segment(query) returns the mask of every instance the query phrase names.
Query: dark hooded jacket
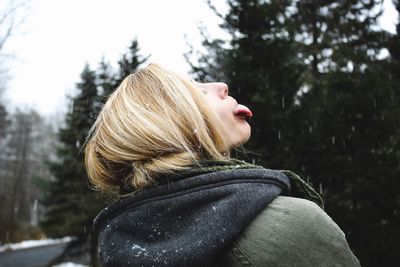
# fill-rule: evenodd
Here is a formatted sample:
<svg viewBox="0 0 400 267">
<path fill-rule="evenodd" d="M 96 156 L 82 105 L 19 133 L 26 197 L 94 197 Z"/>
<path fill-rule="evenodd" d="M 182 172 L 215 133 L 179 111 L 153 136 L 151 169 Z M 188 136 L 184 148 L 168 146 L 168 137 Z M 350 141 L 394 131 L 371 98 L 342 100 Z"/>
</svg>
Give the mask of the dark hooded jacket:
<svg viewBox="0 0 400 267">
<path fill-rule="evenodd" d="M 164 184 L 123 197 L 102 211 L 95 220 L 94 229 L 98 236 L 98 252 L 102 265 L 111 267 L 126 266 L 220 266 L 234 265 L 224 256 L 243 232 L 267 207 L 270 203 L 280 195 L 290 195 L 293 180 L 283 172 L 261 168 L 239 169 L 231 169 L 199 174 L 176 178 L 169 177 Z M 239 266 L 256 266 L 242 262 Z M 221 259 L 225 259 L 225 263 L 221 263 Z"/>
</svg>

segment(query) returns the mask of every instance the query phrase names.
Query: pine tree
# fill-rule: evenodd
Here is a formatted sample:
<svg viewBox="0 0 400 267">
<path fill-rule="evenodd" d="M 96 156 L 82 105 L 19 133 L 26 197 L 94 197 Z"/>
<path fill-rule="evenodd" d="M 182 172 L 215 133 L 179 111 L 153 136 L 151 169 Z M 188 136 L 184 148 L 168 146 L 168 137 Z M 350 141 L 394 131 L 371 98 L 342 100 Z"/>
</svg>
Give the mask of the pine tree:
<svg viewBox="0 0 400 267">
<path fill-rule="evenodd" d="M 199 80 L 218 80 L 227 82 L 230 88 L 230 92 L 239 102 L 249 106 L 255 115 L 251 120 L 252 130 L 252 137 L 247 146 L 250 150 L 262 156 L 258 158 L 265 166 L 287 168 L 290 164 L 290 137 L 293 133 L 291 119 L 295 106 L 296 93 L 300 88 L 302 76 L 304 69 L 303 63 L 296 58 L 296 43 L 291 42 L 291 37 L 286 29 L 290 20 L 288 10 L 291 6 L 286 2 L 279 1 L 237 0 L 229 0 L 228 4 L 230 8 L 228 13 L 224 18 L 223 28 L 232 35 L 228 44 L 221 40 L 204 40 L 204 44 L 208 53 L 201 57 L 198 64 L 193 67 L 193 71 Z"/>
<path fill-rule="evenodd" d="M 90 228 L 94 217 L 105 204 L 101 197 L 90 189 L 83 159 L 84 158 L 83 145 L 88 131 L 94 122 L 100 106 L 98 96 L 95 72 L 86 66 L 81 75 L 81 81 L 77 85 L 77 95 L 72 98 L 71 112 L 66 115 L 66 124 L 64 128 L 60 129 L 59 136 L 60 147 L 58 149 L 58 156 L 60 160 L 51 164 L 51 169 L 55 179 L 51 187 L 51 191 L 45 202 L 47 209 L 46 215 L 42 225 L 48 235 L 54 237 L 59 237 L 67 235 L 86 238 L 90 232 Z"/>
<path fill-rule="evenodd" d="M 119 86 L 119 85 L 125 77 L 126 77 L 130 74 L 134 73 L 141 64 L 145 63 L 149 56 L 143 56 L 140 54 L 140 50 L 139 45 L 137 39 L 133 40 L 126 53 L 122 55 L 122 57 L 118 62 L 118 64 L 119 68 L 115 78 L 115 87 Z"/>
<path fill-rule="evenodd" d="M 103 100 L 101 102 L 104 104 L 110 94 L 114 91 L 117 85 L 115 75 L 111 66 L 110 63 L 106 62 L 104 58 L 103 58 L 100 63 L 97 73 L 98 86 L 99 90 L 99 94 Z"/>
<path fill-rule="evenodd" d="M 140 54 L 140 50 L 137 39 L 133 40 L 126 53 L 123 54 L 121 58 L 118 62 L 118 68 L 116 73 L 112 70 L 111 64 L 102 59 L 97 73 L 97 78 L 99 89 L 99 94 L 101 97 L 103 103 L 107 100 L 108 96 L 118 87 L 124 78 L 138 70 L 138 69 L 148 58 L 148 56 L 143 56 Z"/>
<path fill-rule="evenodd" d="M 399 230 L 395 227 L 399 222 L 398 180 L 396 175 L 399 171 L 397 150 L 399 143 L 399 93 L 398 36 L 391 38 L 377 26 L 377 20 L 381 14 L 380 1 L 329 1 L 298 0 L 286 1 L 251 1 L 229 0 L 229 13 L 223 17 L 223 28 L 232 35 L 229 44 L 219 40 L 205 40 L 204 44 L 208 53 L 203 55 L 193 67 L 193 72 L 201 79 L 210 80 L 221 79 L 230 85 L 230 91 L 239 101 L 250 106 L 254 112 L 250 150 L 261 154 L 261 161 L 266 167 L 292 169 L 308 180 L 323 193 L 328 212 L 345 232 L 352 247 L 364 266 L 392 266 L 399 247 Z M 380 59 L 378 55 L 382 49 L 389 47 L 392 56 L 388 59 Z"/>
<path fill-rule="evenodd" d="M 117 74 L 114 73 L 109 63 L 102 59 L 97 73 L 86 66 L 81 74 L 81 80 L 77 85 L 77 95 L 71 98 L 70 112 L 66 116 L 65 127 L 59 130 L 59 139 L 60 145 L 57 152 L 60 161 L 49 164 L 55 179 L 51 185 L 51 189 L 48 196 L 43 203 L 47 206 L 46 215 L 41 224 L 46 233 L 51 237 L 72 236 L 78 237 L 78 246 L 89 239 L 91 260 L 92 266 L 97 266 L 96 250 L 97 242 L 96 236 L 90 235 L 94 216 L 112 200 L 111 196 L 97 193 L 91 189 L 84 164 L 84 145 L 87 133 L 93 124 L 103 104 L 125 76 L 136 70 L 146 59 L 138 54 L 138 42 L 134 40 L 128 51 L 119 62 L 119 69 Z"/>
<path fill-rule="evenodd" d="M 392 265 L 394 259 L 393 254 L 395 244 L 390 236 L 398 236 L 398 231 L 391 232 L 396 221 L 392 214 L 395 209 L 391 203 L 395 203 L 396 194 L 387 188 L 400 188 L 395 182 L 398 168 L 393 157 L 389 153 L 391 135 L 398 127 L 395 114 L 399 115 L 399 110 L 395 108 L 396 99 L 385 71 L 386 60 L 379 60 L 377 56 L 382 48 L 386 46 L 387 34 L 376 27 L 377 19 L 381 13 L 377 7 L 380 1 L 345 1 L 341 2 L 307 1 L 300 1 L 297 6 L 299 11 L 296 15 L 299 35 L 306 36 L 303 40 L 302 57 L 310 61 L 305 83 L 309 90 L 301 96 L 302 109 L 298 114 L 299 129 L 303 132 L 295 141 L 298 167 L 303 166 L 302 171 L 305 176 L 310 176 L 314 184 L 323 188 L 328 212 L 346 233 L 351 246 L 364 266 Z"/>
<path fill-rule="evenodd" d="M 388 43 L 388 47 L 391 57 L 391 64 L 390 64 L 393 81 L 394 85 L 397 89 L 398 95 L 400 95 L 400 22 L 398 22 L 396 26 L 396 31 L 397 33 L 392 36 L 391 37 Z M 398 13 L 399 15 L 400 13 L 400 1 L 396 0 L 394 0 L 393 3 L 395 6 Z"/>
</svg>

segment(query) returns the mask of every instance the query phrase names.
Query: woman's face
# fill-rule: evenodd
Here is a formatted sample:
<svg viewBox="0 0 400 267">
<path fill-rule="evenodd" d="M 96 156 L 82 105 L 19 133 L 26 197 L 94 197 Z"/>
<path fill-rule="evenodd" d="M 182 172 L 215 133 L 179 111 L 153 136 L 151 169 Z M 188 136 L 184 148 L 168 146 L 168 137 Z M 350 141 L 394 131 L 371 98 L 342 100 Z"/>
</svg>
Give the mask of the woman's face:
<svg viewBox="0 0 400 267">
<path fill-rule="evenodd" d="M 223 126 L 223 133 L 229 147 L 232 148 L 247 142 L 251 134 L 251 128 L 246 119 L 251 117 L 252 115 L 251 111 L 246 107 L 237 103 L 237 101 L 232 97 L 228 95 L 229 92 L 227 84 L 219 82 L 207 83 L 201 83 L 193 81 L 198 88 L 205 94 L 205 98 L 212 107 L 221 121 Z"/>
</svg>

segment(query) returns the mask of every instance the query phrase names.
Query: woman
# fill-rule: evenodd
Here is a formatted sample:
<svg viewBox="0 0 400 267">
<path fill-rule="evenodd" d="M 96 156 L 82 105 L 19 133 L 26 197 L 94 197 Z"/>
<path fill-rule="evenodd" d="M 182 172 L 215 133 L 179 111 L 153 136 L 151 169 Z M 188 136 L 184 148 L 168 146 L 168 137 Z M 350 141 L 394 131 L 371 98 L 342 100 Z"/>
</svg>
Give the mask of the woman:
<svg viewBox="0 0 400 267">
<path fill-rule="evenodd" d="M 119 199 L 100 213 L 95 220 L 94 227 L 99 236 L 98 251 L 103 266 L 347 266 L 359 266 L 358 261 L 352 253 L 341 230 L 317 204 L 322 205 L 319 195 L 296 175 L 288 171 L 269 170 L 230 158 L 229 150 L 246 142 L 250 136 L 250 127 L 246 119 L 252 116 L 252 112 L 229 95 L 227 85 L 223 83 L 197 83 L 151 63 L 148 67 L 128 76 L 110 97 L 100 113 L 89 135 L 85 153 L 86 166 L 91 182 L 100 190 L 119 193 Z"/>
</svg>

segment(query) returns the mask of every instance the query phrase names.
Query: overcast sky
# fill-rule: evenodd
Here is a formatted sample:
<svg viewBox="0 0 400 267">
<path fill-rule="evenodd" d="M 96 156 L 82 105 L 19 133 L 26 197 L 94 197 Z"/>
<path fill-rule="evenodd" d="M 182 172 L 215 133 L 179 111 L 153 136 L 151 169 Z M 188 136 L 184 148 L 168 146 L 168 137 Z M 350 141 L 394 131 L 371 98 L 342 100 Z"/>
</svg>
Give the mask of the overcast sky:
<svg viewBox="0 0 400 267">
<path fill-rule="evenodd" d="M 137 38 L 143 55 L 151 55 L 150 61 L 159 63 L 184 74 L 190 70 L 183 57 L 183 53 L 189 50 L 187 41 L 194 45 L 199 46 L 202 39 L 199 34 L 198 26 L 201 22 L 207 27 L 212 37 L 224 34 L 218 27 L 219 20 L 206 5 L 204 0 L 68 0 L 31 0 L 31 8 L 28 19 L 21 30 L 25 33 L 14 37 L 6 44 L 5 51 L 15 55 L 16 59 L 8 62 L 11 79 L 9 80 L 5 96 L 11 111 L 17 106 L 31 107 L 46 115 L 66 111 L 66 96 L 74 93 L 75 83 L 79 81 L 79 75 L 87 61 L 94 69 L 103 56 L 112 63 L 116 62 L 125 51 L 133 39 Z M 381 20 L 382 27 L 391 32 L 395 32 L 395 26 L 398 16 L 390 0 L 385 0 L 385 13 Z M 225 1 L 218 0 L 219 8 L 223 14 L 226 10 Z"/>
</svg>

